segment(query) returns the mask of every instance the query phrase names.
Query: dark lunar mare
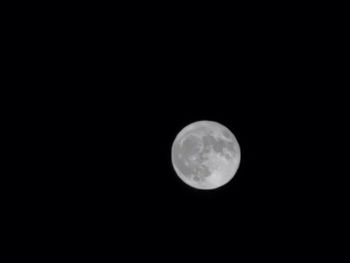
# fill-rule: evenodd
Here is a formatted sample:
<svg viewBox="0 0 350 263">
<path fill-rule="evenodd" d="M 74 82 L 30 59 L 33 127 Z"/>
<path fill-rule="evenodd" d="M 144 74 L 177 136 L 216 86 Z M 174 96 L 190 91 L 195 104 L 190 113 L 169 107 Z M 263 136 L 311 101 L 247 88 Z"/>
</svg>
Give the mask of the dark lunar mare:
<svg viewBox="0 0 350 263">
<path fill-rule="evenodd" d="M 210 134 L 202 136 L 202 143 L 203 147 L 202 151 L 198 155 L 198 165 L 194 164 L 189 161 L 189 157 L 199 151 L 199 143 L 196 138 L 192 135 L 188 136 L 184 141 L 182 147 L 179 143 L 179 140 L 173 144 L 173 161 L 175 165 L 178 169 L 185 177 L 189 178 L 193 175 L 195 178 L 199 178 L 203 179 L 211 174 L 208 167 L 199 164 L 208 159 L 205 154 L 209 153 L 211 149 L 218 153 L 224 154 L 224 148 L 226 148 L 230 151 L 236 154 L 238 150 L 234 142 L 230 142 L 219 138 L 217 139 Z M 187 167 L 184 160 L 187 160 L 189 164 Z"/>
<path fill-rule="evenodd" d="M 212 145 L 214 151 L 223 154 L 224 152 L 224 148 L 228 148 L 227 149 L 235 154 L 237 151 L 236 146 L 235 148 L 235 143 L 230 141 L 225 140 L 218 138 L 217 140 L 214 136 L 210 135 L 205 135 L 203 138 L 203 142 L 205 146 L 206 147 Z"/>
</svg>

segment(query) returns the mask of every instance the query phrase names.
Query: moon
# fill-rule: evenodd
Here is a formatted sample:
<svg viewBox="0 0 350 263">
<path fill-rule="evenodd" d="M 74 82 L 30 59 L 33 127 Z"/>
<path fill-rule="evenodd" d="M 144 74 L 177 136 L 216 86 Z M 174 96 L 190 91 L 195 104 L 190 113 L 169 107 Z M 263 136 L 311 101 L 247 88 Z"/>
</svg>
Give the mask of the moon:
<svg viewBox="0 0 350 263">
<path fill-rule="evenodd" d="M 228 183 L 235 175 L 239 167 L 241 156 L 240 147 L 236 138 L 232 132 L 226 127 L 218 122 L 205 120 L 192 123 L 183 128 L 177 135 L 172 145 L 171 155 L 173 168 L 180 179 L 188 185 L 197 189 L 205 190 L 216 189 Z"/>
</svg>

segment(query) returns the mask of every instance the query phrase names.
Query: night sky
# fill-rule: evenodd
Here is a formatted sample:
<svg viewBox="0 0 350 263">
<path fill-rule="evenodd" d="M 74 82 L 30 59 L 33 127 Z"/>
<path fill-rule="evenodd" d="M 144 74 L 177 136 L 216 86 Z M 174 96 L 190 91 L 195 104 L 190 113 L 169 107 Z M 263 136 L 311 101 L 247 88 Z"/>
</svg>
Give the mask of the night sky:
<svg viewBox="0 0 350 263">
<path fill-rule="evenodd" d="M 336 99 L 320 86 L 330 87 L 333 79 L 322 73 L 320 51 L 307 32 L 295 39 L 288 30 L 273 21 L 267 25 L 242 20 L 233 32 L 208 25 L 201 30 L 194 27 L 178 30 L 178 25 L 160 25 L 156 30 L 141 23 L 134 31 L 132 23 L 112 32 L 106 27 L 87 26 L 86 31 L 71 27 L 67 38 L 53 37 L 57 50 L 45 45 L 50 56 L 43 56 L 39 71 L 26 77 L 26 81 L 35 83 L 38 88 L 20 93 L 24 102 L 30 96 L 35 99 L 29 101 L 31 110 L 21 112 L 25 134 L 20 136 L 29 146 L 21 154 L 34 158 L 25 165 L 35 175 L 24 180 L 22 185 L 35 184 L 31 194 L 36 198 L 22 201 L 30 207 L 29 215 L 42 212 L 41 224 L 48 224 L 68 242 L 82 244 L 91 242 L 102 246 L 115 248 L 120 240 L 128 248 L 137 247 L 136 252 L 143 246 L 166 250 L 175 239 L 180 250 L 211 250 L 214 246 L 227 251 L 252 246 L 256 252 L 260 246 L 264 249 L 285 250 L 291 240 L 297 239 L 307 247 L 308 240 L 318 238 L 334 205 L 328 198 L 333 189 L 329 181 L 330 170 L 326 163 L 335 153 L 324 150 L 331 144 L 326 134 L 336 121 L 335 115 L 330 115 L 329 106 Z M 227 184 L 215 190 L 197 190 L 188 186 L 178 178 L 171 164 L 171 146 L 178 132 L 188 124 L 202 120 L 217 121 L 231 130 L 240 144 L 241 162 L 235 177 Z M 45 66 L 51 61 L 55 61 L 55 69 Z M 45 39 L 51 44 L 49 34 Z"/>
</svg>

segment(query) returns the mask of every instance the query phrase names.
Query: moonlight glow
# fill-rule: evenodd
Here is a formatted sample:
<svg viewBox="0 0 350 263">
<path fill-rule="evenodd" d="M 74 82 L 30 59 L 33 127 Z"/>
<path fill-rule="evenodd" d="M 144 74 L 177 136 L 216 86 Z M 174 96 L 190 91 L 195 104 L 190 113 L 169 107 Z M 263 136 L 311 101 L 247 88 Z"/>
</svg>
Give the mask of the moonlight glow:
<svg viewBox="0 0 350 263">
<path fill-rule="evenodd" d="M 172 147 L 172 164 L 177 174 L 184 182 L 193 187 L 200 189 L 215 189 L 229 182 L 233 177 L 237 171 L 240 161 L 240 147 L 235 137 L 230 130 L 224 126 L 216 122 L 208 121 L 200 121 L 191 124 L 182 129 L 175 140 Z"/>
</svg>

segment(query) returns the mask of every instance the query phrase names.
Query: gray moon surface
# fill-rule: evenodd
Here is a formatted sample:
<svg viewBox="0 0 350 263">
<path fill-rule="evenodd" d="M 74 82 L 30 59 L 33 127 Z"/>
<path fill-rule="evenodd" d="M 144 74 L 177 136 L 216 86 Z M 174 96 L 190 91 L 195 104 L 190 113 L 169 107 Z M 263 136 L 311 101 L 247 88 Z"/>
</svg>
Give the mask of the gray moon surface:
<svg viewBox="0 0 350 263">
<path fill-rule="evenodd" d="M 216 189 L 230 182 L 237 172 L 240 164 L 241 156 L 241 149 L 235 136 L 227 127 L 217 122 L 204 120 L 192 123 L 183 128 L 177 135 L 172 145 L 171 155 L 173 168 L 180 179 L 188 185 L 194 188 L 204 190 Z"/>
</svg>

